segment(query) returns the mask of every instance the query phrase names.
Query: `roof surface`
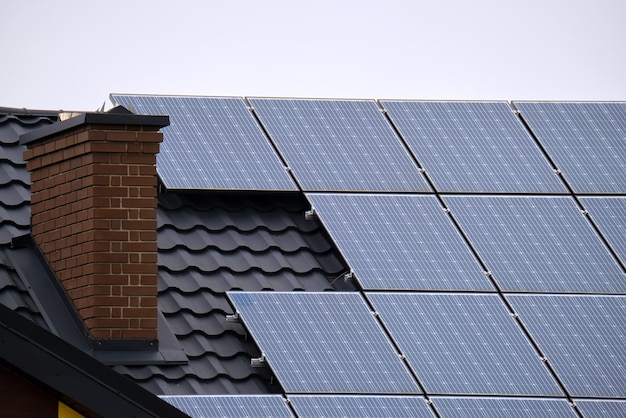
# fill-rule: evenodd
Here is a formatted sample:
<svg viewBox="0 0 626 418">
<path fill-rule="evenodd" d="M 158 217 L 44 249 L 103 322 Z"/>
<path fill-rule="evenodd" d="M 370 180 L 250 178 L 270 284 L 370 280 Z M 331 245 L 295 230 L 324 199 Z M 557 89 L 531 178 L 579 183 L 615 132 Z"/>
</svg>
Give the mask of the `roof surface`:
<svg viewBox="0 0 626 418">
<path fill-rule="evenodd" d="M 138 366 L 117 364 L 114 369 L 157 395 L 252 395 L 275 394 L 290 396 L 269 367 L 252 367 L 251 360 L 268 355 L 251 336 L 246 322 L 227 320 L 235 311 L 226 294 L 230 291 L 327 292 L 336 290 L 359 293 L 369 304 L 363 309 L 373 309 L 370 303 L 397 295 L 407 300 L 420 295 L 420 300 L 470 300 L 442 289 L 397 289 L 388 296 L 378 297 L 380 290 L 363 290 L 358 281 L 343 280 L 357 259 L 344 259 L 349 241 L 335 242 L 318 217 L 304 215 L 312 207 L 303 192 L 267 192 L 204 190 L 164 190 L 158 195 L 159 307 L 166 325 L 175 336 L 186 357 L 185 361 Z M 509 313 L 514 320 L 515 340 L 520 341 L 537 357 L 537 364 L 564 394 L 538 395 L 527 402 L 535 413 L 550 410 L 546 400 L 597 406 L 599 410 L 626 412 L 626 371 L 622 368 L 626 361 L 626 333 L 623 324 L 626 294 L 621 290 L 591 294 L 585 291 L 549 292 L 503 290 L 482 256 L 481 238 L 476 233 L 468 238 L 468 230 L 451 209 L 453 223 L 468 250 L 485 271 L 495 290 L 465 289 L 464 294 L 490 294 L 503 305 L 495 310 Z M 28 178 L 21 155 L 23 148 L 16 139 L 20 134 L 53 121 L 54 114 L 18 112 L 13 109 L 0 109 L 0 259 L 0 303 L 45 328 L 51 329 L 45 314 L 29 290 L 30 282 L 11 261 L 11 239 L 29 233 Z M 609 381 L 618 387 L 596 393 L 592 390 L 570 391 L 567 366 L 550 361 L 552 356 L 559 357 L 559 329 L 542 329 L 533 315 L 552 315 L 550 309 L 568 309 L 568 327 L 575 327 L 576 310 L 583 302 L 606 313 L 601 322 L 617 320 L 607 354 L 617 364 Z M 460 310 L 469 309 L 462 322 L 451 321 L 435 327 L 435 341 L 442 337 L 441 348 L 430 353 L 420 344 L 421 356 L 400 337 L 386 311 L 394 312 L 388 305 L 383 310 L 381 323 L 401 355 L 407 355 L 412 374 L 440 415 L 445 410 L 443 401 L 458 402 L 471 396 L 478 408 L 505 408 L 487 394 L 478 397 L 473 391 L 448 393 L 441 389 L 433 391 L 423 383 L 464 365 L 453 363 L 439 359 L 429 363 L 433 373 L 424 381 L 423 358 L 468 344 L 462 338 L 453 344 L 446 340 L 467 331 L 452 329 L 470 318 L 471 305 L 460 302 Z M 609 244 L 617 229 L 626 224 L 625 192 L 595 193 L 593 199 L 617 198 L 618 213 L 610 212 L 610 222 L 596 224 L 590 207 L 590 230 L 596 244 L 604 248 L 606 260 L 612 260 L 612 268 L 624 277 L 624 262 Z M 411 312 L 419 323 L 405 323 L 417 342 L 431 329 L 429 311 L 451 314 L 437 304 L 437 308 L 424 305 L 424 312 Z M 598 338 L 587 329 L 567 329 L 567 334 L 574 333 L 575 339 L 561 338 L 567 344 L 566 357 L 580 351 L 578 344 L 592 348 Z M 586 200 L 569 189 L 568 193 L 541 193 L 542 199 L 570 199 L 578 205 Z M 545 148 L 540 147 L 546 159 L 540 163 L 552 167 L 560 180 L 567 186 L 567 172 L 561 173 Z M 607 314 L 603 304 L 608 297 L 623 310 Z M 434 189 L 429 195 L 438 198 L 443 210 L 447 195 Z M 496 393 L 505 405 L 519 404 L 510 399 L 523 399 Z M 602 346 L 599 350 L 581 362 L 600 361 Z M 512 198 L 531 202 L 530 193 L 521 192 Z M 598 377 L 587 369 L 580 377 L 583 381 Z M 484 332 L 481 324 L 470 323 L 465 328 Z M 592 407 L 582 408 L 571 415 L 588 413 L 593 417 Z M 490 194 L 473 192 L 476 201 Z M 526 136 L 533 141 L 539 141 L 530 129 Z M 544 299 L 554 306 L 538 308 Z M 528 268 L 509 264 L 503 266 L 511 269 Z M 539 356 L 550 359 L 542 366 Z M 263 127 L 269 141 L 273 134 Z M 422 252 L 437 248 L 430 244 Z M 372 229 L 385 228 L 381 225 L 371 225 Z M 363 238 L 357 227 L 356 238 Z M 531 239 L 543 240 L 539 234 Z M 412 152 L 419 152 L 412 143 Z M 626 124 L 626 113 L 621 123 Z"/>
</svg>

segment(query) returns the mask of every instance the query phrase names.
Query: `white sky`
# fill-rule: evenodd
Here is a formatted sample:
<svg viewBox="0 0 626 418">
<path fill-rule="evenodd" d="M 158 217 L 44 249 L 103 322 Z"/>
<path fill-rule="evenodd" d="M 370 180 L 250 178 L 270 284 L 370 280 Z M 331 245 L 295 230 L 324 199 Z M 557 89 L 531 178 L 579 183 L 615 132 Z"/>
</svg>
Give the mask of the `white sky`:
<svg viewBox="0 0 626 418">
<path fill-rule="evenodd" d="M 48 109 L 95 110 L 113 93 L 369 98 L 549 100 L 626 100 L 626 0 L 301 0 L 208 0 L 204 1 L 118 0 L 94 1 L 0 0 L 0 53 L 0 106 Z"/>
</svg>

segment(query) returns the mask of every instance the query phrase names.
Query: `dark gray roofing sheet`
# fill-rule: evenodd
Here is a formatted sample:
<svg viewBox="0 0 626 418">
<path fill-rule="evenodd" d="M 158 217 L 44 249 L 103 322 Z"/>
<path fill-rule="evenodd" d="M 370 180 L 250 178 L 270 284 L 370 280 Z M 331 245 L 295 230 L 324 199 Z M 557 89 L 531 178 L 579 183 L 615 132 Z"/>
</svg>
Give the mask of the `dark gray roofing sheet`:
<svg viewBox="0 0 626 418">
<path fill-rule="evenodd" d="M 11 243 L 12 238 L 28 233 L 30 229 L 30 193 L 29 189 L 30 179 L 23 157 L 24 146 L 19 143 L 19 135 L 53 122 L 54 118 L 52 115 L 47 116 L 39 115 L 24 115 L 14 112 L 15 109 L 0 109 L 0 245 Z"/>
<path fill-rule="evenodd" d="M 12 249 L 0 247 L 0 304 L 1 304 L 17 312 L 44 328 L 49 329 L 37 306 L 29 293 L 27 288 L 20 277 L 19 274 L 11 264 L 8 257 L 8 253 Z"/>
<path fill-rule="evenodd" d="M 159 197 L 158 226 L 159 262 L 159 306 L 171 330 L 177 337 L 190 362 L 184 365 L 115 367 L 119 371 L 158 395 L 193 394 L 255 394 L 280 392 L 280 386 L 271 382 L 269 369 L 250 367 L 250 359 L 262 355 L 240 323 L 226 322 L 226 315 L 234 313 L 224 294 L 230 290 L 324 291 L 333 290 L 332 281 L 347 269 L 317 220 L 305 220 L 304 215 L 309 206 L 301 194 L 261 194 L 254 196 L 237 194 L 179 193 L 170 192 Z"/>
<path fill-rule="evenodd" d="M 23 159 L 24 146 L 19 143 L 19 135 L 53 122 L 55 118 L 53 114 L 40 114 L 34 115 L 22 110 L 16 109 L 0 108 L 0 303 L 21 314 L 44 328 L 48 329 L 44 319 L 15 268 L 10 263 L 8 253 L 12 250 L 8 247 L 13 238 L 27 234 L 30 230 L 30 176 L 26 169 L 26 165 Z"/>
</svg>

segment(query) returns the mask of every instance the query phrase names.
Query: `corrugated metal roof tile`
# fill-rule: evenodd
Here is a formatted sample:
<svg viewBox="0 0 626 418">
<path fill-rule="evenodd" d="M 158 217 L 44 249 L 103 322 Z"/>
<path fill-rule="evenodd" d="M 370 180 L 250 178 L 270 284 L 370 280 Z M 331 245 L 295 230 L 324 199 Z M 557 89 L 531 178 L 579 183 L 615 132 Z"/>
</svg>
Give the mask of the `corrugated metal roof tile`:
<svg viewBox="0 0 626 418">
<path fill-rule="evenodd" d="M 13 238 L 26 234 L 30 231 L 30 193 L 29 189 L 30 179 L 23 157 L 24 146 L 19 143 L 19 135 L 48 124 L 52 123 L 55 118 L 52 114 L 48 116 L 37 116 L 15 113 L 0 113 L 0 245 L 10 243 Z"/>
</svg>

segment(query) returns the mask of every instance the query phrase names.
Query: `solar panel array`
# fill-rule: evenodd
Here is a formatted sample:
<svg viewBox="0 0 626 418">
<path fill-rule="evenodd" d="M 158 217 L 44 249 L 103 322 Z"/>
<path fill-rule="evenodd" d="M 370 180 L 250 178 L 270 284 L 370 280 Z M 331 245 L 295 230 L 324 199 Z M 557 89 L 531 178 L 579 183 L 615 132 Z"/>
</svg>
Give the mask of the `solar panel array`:
<svg viewBox="0 0 626 418">
<path fill-rule="evenodd" d="M 572 396 L 626 397 L 626 320 L 626 296 L 529 295 L 509 295 L 507 298 L 528 328 L 531 335 L 543 351 Z"/>
<path fill-rule="evenodd" d="M 540 149 L 507 102 L 451 102 L 429 101 L 386 101 L 380 102 L 388 110 L 391 119 L 416 155 L 440 192 L 532 192 L 555 193 L 567 192 L 566 188 L 555 173 Z"/>
<path fill-rule="evenodd" d="M 515 103 L 519 115 L 505 102 L 465 102 L 275 99 L 241 99 L 198 98 L 190 104 L 179 98 L 130 98 L 119 98 L 137 111 L 141 103 L 145 113 L 169 113 L 172 119 L 157 165 L 166 187 L 230 190 L 302 190 L 356 279 L 357 292 L 293 293 L 231 292 L 229 298 L 255 342 L 291 404 L 291 412 L 303 416 L 336 416 L 339 409 L 347 416 L 390 415 L 406 416 L 409 406 L 416 415 L 463 416 L 622 416 L 626 399 L 626 330 L 624 326 L 626 283 L 626 103 Z"/>
<path fill-rule="evenodd" d="M 241 98 L 215 98 L 207 97 L 112 95 L 112 100 L 117 104 L 122 105 L 139 114 L 170 115 L 170 126 L 163 128 L 164 140 L 157 158 L 157 171 L 166 188 L 179 189 L 267 190 L 296 190 L 296 187 L 270 143 Z"/>
<path fill-rule="evenodd" d="M 414 370 L 428 393 L 435 394 L 531 395 L 563 395 L 561 390 L 498 295 L 491 294 L 370 293 L 368 297 L 396 342 Z"/>
<path fill-rule="evenodd" d="M 570 404 L 564 399 L 515 398 L 463 397 L 450 397 L 436 396 L 431 399 L 442 417 L 459 418 L 471 417 L 480 418 L 502 417 L 517 418 L 574 418 L 578 416 Z"/>
<path fill-rule="evenodd" d="M 303 395 L 290 395 L 289 399 L 299 417 L 304 418 L 315 418 L 330 417 L 337 418 L 342 417 L 346 418 L 381 417 L 409 417 L 430 418 L 435 416 L 423 397 L 413 396 L 360 396 L 349 395 L 327 396 Z"/>
<path fill-rule="evenodd" d="M 597 225 L 601 233 L 606 239 L 611 247 L 617 254 L 623 264 L 626 264 L 626 196 L 612 197 L 595 197 L 580 197 L 580 200 L 588 212 L 591 218 Z"/>
<path fill-rule="evenodd" d="M 362 297 L 357 293 L 326 293 L 230 292 L 229 297 L 264 354 L 269 364 L 287 393 L 418 393 L 420 390 L 379 325 L 371 314 Z"/>
<path fill-rule="evenodd" d="M 247 396 L 240 395 L 232 396 L 208 396 L 161 396 L 162 399 L 194 418 L 229 418 L 233 417 L 266 418 L 274 417 L 279 418 L 293 418 L 293 415 L 283 399 L 280 395 L 255 396 L 251 395 Z"/>
<path fill-rule="evenodd" d="M 446 196 L 444 200 L 488 267 L 496 281 L 506 291 L 626 293 L 626 282 L 621 268 L 571 197 L 485 196 Z"/>
<path fill-rule="evenodd" d="M 307 197 L 355 273 L 357 279 L 365 289 L 482 290 L 494 290 L 474 256 L 440 203 L 434 196 L 422 195 L 398 195 L 314 194 L 308 193 Z"/>
<path fill-rule="evenodd" d="M 626 103 L 584 103 L 532 102 L 515 102 L 515 106 L 520 110 L 522 116 L 554 161 L 576 193 L 626 193 L 626 128 Z"/>
<path fill-rule="evenodd" d="M 594 418 L 623 418 L 626 414 L 626 401 L 594 400 L 577 400 L 576 402 L 580 410 L 581 410 L 585 417 Z"/>
<path fill-rule="evenodd" d="M 270 136 L 293 171 L 304 191 L 430 191 L 429 187 L 412 158 L 373 100 L 321 100 L 299 99 L 271 99 L 253 98 L 249 100 Z"/>
</svg>

